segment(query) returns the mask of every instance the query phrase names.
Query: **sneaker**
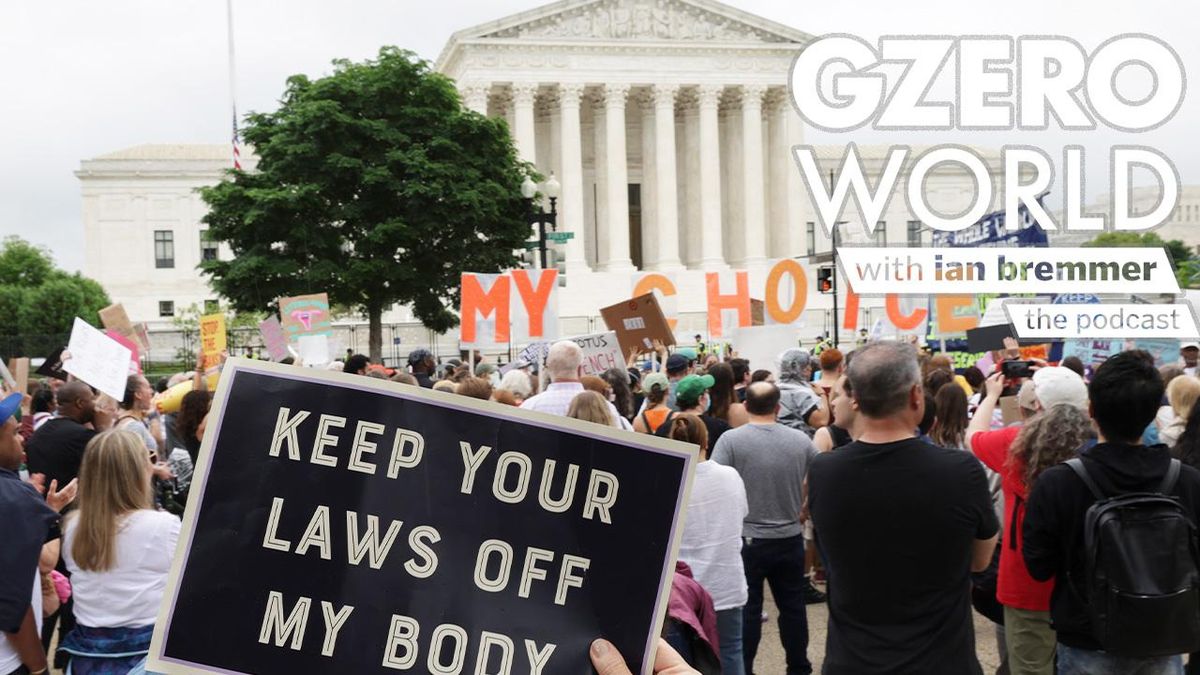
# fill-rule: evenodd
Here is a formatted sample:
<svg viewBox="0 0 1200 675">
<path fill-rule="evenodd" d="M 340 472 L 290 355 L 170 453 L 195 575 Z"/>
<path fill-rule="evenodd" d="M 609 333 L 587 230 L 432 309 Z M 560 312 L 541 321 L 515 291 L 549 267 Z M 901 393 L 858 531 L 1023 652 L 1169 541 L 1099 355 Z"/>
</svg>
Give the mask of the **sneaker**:
<svg viewBox="0 0 1200 675">
<path fill-rule="evenodd" d="M 809 584 L 804 592 L 804 600 L 806 605 L 811 604 L 820 604 L 825 603 L 827 599 L 827 595 Z"/>
</svg>

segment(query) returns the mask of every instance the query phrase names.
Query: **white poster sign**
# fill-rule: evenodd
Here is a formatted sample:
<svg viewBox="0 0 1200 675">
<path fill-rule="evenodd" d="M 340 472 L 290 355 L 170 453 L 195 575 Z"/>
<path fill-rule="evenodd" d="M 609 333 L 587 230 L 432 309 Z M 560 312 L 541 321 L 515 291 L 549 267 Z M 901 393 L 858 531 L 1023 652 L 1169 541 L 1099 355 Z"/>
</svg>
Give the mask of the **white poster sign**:
<svg viewBox="0 0 1200 675">
<path fill-rule="evenodd" d="M 120 401 L 124 398 L 126 385 L 132 355 L 132 351 L 77 317 L 74 322 L 67 349 L 63 356 L 63 369 L 77 378 Z"/>
</svg>

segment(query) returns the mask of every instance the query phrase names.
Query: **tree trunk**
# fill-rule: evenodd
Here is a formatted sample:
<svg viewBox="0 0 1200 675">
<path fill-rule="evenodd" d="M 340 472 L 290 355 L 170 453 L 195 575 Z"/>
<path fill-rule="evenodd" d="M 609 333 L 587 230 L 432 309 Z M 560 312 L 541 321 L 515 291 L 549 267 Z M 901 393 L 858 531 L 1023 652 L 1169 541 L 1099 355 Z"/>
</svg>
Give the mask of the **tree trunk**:
<svg viewBox="0 0 1200 675">
<path fill-rule="evenodd" d="M 381 320 L 382 308 L 377 306 L 368 306 L 369 332 L 369 357 L 372 363 L 382 363 L 382 324 Z"/>
</svg>

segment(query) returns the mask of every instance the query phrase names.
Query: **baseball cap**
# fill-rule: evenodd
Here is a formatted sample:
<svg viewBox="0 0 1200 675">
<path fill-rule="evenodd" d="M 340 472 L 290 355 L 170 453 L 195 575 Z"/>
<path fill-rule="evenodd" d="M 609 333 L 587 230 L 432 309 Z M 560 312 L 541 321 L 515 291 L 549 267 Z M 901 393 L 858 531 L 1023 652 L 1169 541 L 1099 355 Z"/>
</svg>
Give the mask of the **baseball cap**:
<svg viewBox="0 0 1200 675">
<path fill-rule="evenodd" d="M 689 364 L 689 359 L 684 355 L 680 353 L 676 353 L 669 356 L 666 362 L 666 370 L 669 372 L 677 372 L 686 369 Z"/>
<path fill-rule="evenodd" d="M 701 395 L 715 384 L 715 379 L 709 375 L 689 375 L 680 380 L 676 386 L 676 402 L 678 408 L 685 408 L 694 406 L 699 400 Z"/>
<path fill-rule="evenodd" d="M 1032 379 L 1027 379 L 1022 385 L 1017 395 L 1017 400 L 1019 407 L 1030 410 L 1036 410 L 1037 406 L 1037 397 L 1035 393 L 1035 387 Z"/>
<path fill-rule="evenodd" d="M 408 356 L 408 365 L 414 365 L 422 362 L 427 358 L 432 357 L 432 353 L 428 350 L 423 348 L 412 350 Z"/>
<path fill-rule="evenodd" d="M 1192 341 L 1186 341 L 1181 343 L 1180 347 L 1181 351 L 1183 349 L 1193 348 L 1200 349 L 1200 342 Z"/>
<path fill-rule="evenodd" d="M 18 411 L 23 398 L 22 394 L 15 392 L 10 394 L 2 400 L 0 400 L 0 424 L 4 423 Z"/>
<path fill-rule="evenodd" d="M 1088 403 L 1087 387 L 1079 376 L 1074 372 L 1064 367 L 1042 367 L 1033 374 L 1034 392 L 1043 409 L 1049 409 L 1055 405 L 1064 403 L 1073 405 L 1082 410 L 1086 410 Z"/>
<path fill-rule="evenodd" d="M 662 372 L 654 372 L 642 379 L 642 389 L 648 393 L 652 390 L 654 385 L 658 385 L 662 391 L 668 391 L 670 386 L 668 379 Z"/>
</svg>

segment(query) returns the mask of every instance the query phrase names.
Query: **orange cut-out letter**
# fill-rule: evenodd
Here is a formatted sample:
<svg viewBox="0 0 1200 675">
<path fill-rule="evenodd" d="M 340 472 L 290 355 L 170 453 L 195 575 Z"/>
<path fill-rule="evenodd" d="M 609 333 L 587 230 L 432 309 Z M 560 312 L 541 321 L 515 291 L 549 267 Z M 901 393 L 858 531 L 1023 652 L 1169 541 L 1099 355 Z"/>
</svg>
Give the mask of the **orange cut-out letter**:
<svg viewBox="0 0 1200 675">
<path fill-rule="evenodd" d="M 485 318 L 493 316 L 495 323 L 494 343 L 505 343 L 509 341 L 510 318 L 510 294 L 509 277 L 505 275 L 497 275 L 488 292 L 483 290 L 478 274 L 464 273 L 461 277 L 461 292 L 460 315 L 461 321 L 460 340 L 465 343 L 477 343 L 477 326 L 476 315 Z"/>
<path fill-rule="evenodd" d="M 647 274 L 639 279 L 635 285 L 632 296 L 634 298 L 650 293 L 656 290 L 660 292 L 662 296 L 667 297 L 675 296 L 677 292 L 675 285 L 667 276 L 655 273 L 653 274 Z M 678 322 L 677 318 L 667 316 L 667 321 L 668 325 L 671 329 L 675 328 Z"/>
<path fill-rule="evenodd" d="M 895 294 L 888 294 L 885 301 L 886 313 L 888 319 L 899 331 L 907 331 L 915 329 L 927 318 L 928 312 L 925 308 L 918 308 L 910 314 L 906 316 L 903 314 L 899 303 L 900 297 Z"/>
<path fill-rule="evenodd" d="M 846 295 L 845 309 L 844 309 L 842 329 L 852 331 L 857 330 L 858 326 L 859 303 L 860 305 L 859 295 L 852 290 L 848 289 Z"/>
<path fill-rule="evenodd" d="M 720 274 L 713 272 L 706 273 L 707 311 L 709 334 L 713 337 L 722 337 L 722 330 L 721 311 L 725 309 L 733 309 L 737 311 L 739 327 L 750 326 L 752 322 L 751 301 L 749 291 L 748 272 L 739 270 L 735 273 L 736 285 L 736 292 L 732 294 L 720 294 Z"/>
<path fill-rule="evenodd" d="M 529 270 L 520 269 L 511 271 L 512 280 L 524 306 L 528 319 L 528 334 L 530 338 L 545 338 L 544 320 L 546 308 L 551 295 L 556 287 L 558 270 L 554 269 L 541 270 L 539 275 L 536 290 L 532 285 Z"/>
<path fill-rule="evenodd" d="M 790 259 L 784 259 L 775 264 L 769 272 L 766 283 L 766 307 L 769 315 L 777 324 L 790 324 L 796 321 L 801 315 L 806 305 L 808 288 L 807 276 L 804 269 L 797 261 Z M 785 274 L 791 276 L 794 287 L 794 296 L 790 307 L 786 309 L 782 308 L 779 299 L 780 284 Z"/>
</svg>

